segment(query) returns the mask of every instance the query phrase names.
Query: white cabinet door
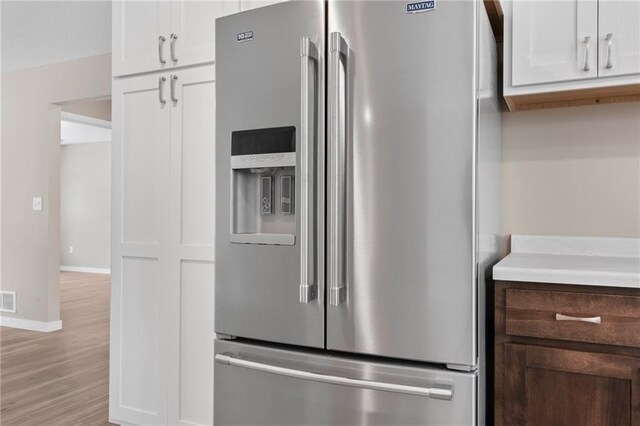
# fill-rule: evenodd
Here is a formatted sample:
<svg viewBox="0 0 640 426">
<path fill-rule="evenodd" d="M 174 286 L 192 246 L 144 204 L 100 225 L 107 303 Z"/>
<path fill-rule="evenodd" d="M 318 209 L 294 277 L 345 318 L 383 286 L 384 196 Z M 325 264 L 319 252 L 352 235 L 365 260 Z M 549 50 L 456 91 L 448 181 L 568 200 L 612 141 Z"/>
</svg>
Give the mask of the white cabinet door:
<svg viewBox="0 0 640 426">
<path fill-rule="evenodd" d="M 240 0 L 240 5 L 241 11 L 244 11 L 261 7 L 273 4 L 282 2 L 284 0 Z"/>
<path fill-rule="evenodd" d="M 178 71 L 172 75 L 175 101 L 171 107 L 171 263 L 169 297 L 173 302 L 168 314 L 171 319 L 171 325 L 167 332 L 167 338 L 172 342 L 170 354 L 171 363 L 168 394 L 169 408 L 169 424 L 213 425 L 213 406 L 214 281 L 215 191 L 215 74 L 213 65 Z"/>
<path fill-rule="evenodd" d="M 130 1 L 120 0 L 113 2 L 112 13 L 112 70 L 114 76 L 119 76 L 169 68 L 172 64 L 169 59 L 170 13 L 170 2 L 161 0 L 145 1 Z"/>
<path fill-rule="evenodd" d="M 168 247 L 168 202 L 169 180 L 168 176 L 170 137 L 170 101 L 160 102 L 169 87 L 168 74 L 115 80 L 113 85 L 112 198 L 112 278 L 110 357 L 110 393 L 109 410 L 110 418 L 118 423 L 143 424 L 166 424 L 167 355 L 168 344 L 165 340 L 169 252 Z"/>
<path fill-rule="evenodd" d="M 519 0 L 512 2 L 512 43 L 511 47 L 512 67 L 512 82 L 513 86 L 596 78 L 598 74 L 597 57 L 598 0 L 559 0 L 553 1 Z"/>
<path fill-rule="evenodd" d="M 640 73 L 640 0 L 599 0 L 599 77 L 633 74 Z"/>
<path fill-rule="evenodd" d="M 173 41 L 175 54 L 173 66 L 181 66 L 212 62 L 215 58 L 215 18 L 239 12 L 239 1 L 222 0 L 210 1 L 178 0 L 171 0 L 171 33 L 178 37 Z"/>
</svg>

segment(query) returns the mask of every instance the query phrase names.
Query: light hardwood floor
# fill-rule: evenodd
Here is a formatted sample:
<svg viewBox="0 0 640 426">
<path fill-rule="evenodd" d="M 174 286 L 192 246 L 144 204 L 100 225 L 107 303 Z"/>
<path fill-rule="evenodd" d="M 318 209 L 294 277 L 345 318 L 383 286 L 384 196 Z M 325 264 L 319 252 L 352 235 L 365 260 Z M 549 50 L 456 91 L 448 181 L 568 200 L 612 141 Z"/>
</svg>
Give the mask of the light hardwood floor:
<svg viewBox="0 0 640 426">
<path fill-rule="evenodd" d="M 108 380 L 110 275 L 60 272 L 61 288 L 60 292 L 62 331 L 44 333 L 0 327 L 0 422 L 1 426 L 24 425 L 108 425 Z"/>
</svg>

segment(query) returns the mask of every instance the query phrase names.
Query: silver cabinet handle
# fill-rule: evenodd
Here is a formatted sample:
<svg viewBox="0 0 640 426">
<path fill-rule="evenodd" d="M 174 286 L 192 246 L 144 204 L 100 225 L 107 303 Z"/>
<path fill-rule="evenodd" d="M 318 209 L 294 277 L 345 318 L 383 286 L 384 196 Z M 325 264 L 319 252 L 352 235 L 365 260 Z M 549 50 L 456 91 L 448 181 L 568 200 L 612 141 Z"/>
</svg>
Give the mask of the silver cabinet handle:
<svg viewBox="0 0 640 426">
<path fill-rule="evenodd" d="M 612 49 L 613 37 L 613 33 L 610 33 L 606 35 L 605 39 L 607 42 L 607 57 L 606 68 L 609 69 L 613 68 L 612 59 Z"/>
<path fill-rule="evenodd" d="M 158 84 L 159 90 L 159 101 L 162 105 L 166 104 L 166 100 L 164 98 L 164 84 L 166 81 L 166 77 L 162 76 L 160 77 L 159 78 Z"/>
<path fill-rule="evenodd" d="M 178 60 L 176 56 L 175 45 L 176 47 L 176 41 L 179 37 L 177 35 L 172 33 L 170 37 L 170 51 L 171 59 L 173 62 L 177 62 Z"/>
<path fill-rule="evenodd" d="M 158 41 L 158 51 L 159 61 L 161 64 L 165 64 L 166 60 L 164 58 L 164 44 L 166 40 L 167 39 L 163 36 L 159 36 Z"/>
<path fill-rule="evenodd" d="M 347 83 L 348 76 L 347 65 L 348 45 L 339 32 L 332 32 L 330 36 L 329 107 L 328 129 L 329 135 L 329 159 L 328 170 L 329 176 L 328 195 L 328 245 L 329 305 L 338 306 L 344 298 L 345 262 L 345 197 L 346 175 L 345 171 L 346 155 L 346 127 Z M 343 144 L 340 143 L 340 66 L 341 58 L 344 58 L 345 70 L 345 94 L 344 98 L 345 106 L 345 140 Z"/>
<path fill-rule="evenodd" d="M 594 317 L 578 317 L 563 315 L 559 313 L 556 313 L 555 319 L 558 321 L 571 321 L 586 322 L 596 324 L 600 324 L 601 322 L 601 318 L 600 316 Z"/>
<path fill-rule="evenodd" d="M 354 379 L 337 376 L 320 374 L 306 371 L 293 369 L 245 360 L 226 354 L 215 354 L 215 361 L 221 364 L 232 366 L 241 367 L 288 377 L 330 384 L 357 388 L 414 395 L 443 400 L 452 400 L 453 396 L 453 386 L 449 385 L 441 385 L 430 387 L 421 387 L 366 380 Z"/>
<path fill-rule="evenodd" d="M 311 173 L 310 166 L 313 162 L 314 147 L 309 141 L 315 141 L 309 125 L 309 111 L 310 91 L 316 86 L 311 84 L 309 74 L 309 64 L 317 64 L 318 54 L 315 44 L 307 37 L 302 37 L 300 45 L 301 69 L 301 122 L 300 131 L 301 135 L 300 152 L 300 179 L 301 183 L 300 190 L 300 222 L 301 226 L 300 235 L 301 264 L 300 273 L 299 302 L 305 304 L 315 299 L 317 290 L 314 281 L 314 263 L 310 263 L 314 258 L 314 222 L 313 197 L 309 195 L 313 190 L 315 181 L 313 173 Z M 313 111 L 318 111 L 314 106 Z"/>
<path fill-rule="evenodd" d="M 178 76 L 174 74 L 174 75 L 171 76 L 171 80 L 170 84 L 171 92 L 170 91 L 171 101 L 173 102 L 177 102 L 178 100 L 176 96 L 176 83 L 178 79 Z"/>
<path fill-rule="evenodd" d="M 590 48 L 590 40 L 591 38 L 592 37 L 588 36 L 584 38 L 585 50 L 585 61 L 583 70 L 586 71 L 584 72 L 590 71 L 589 54 Z"/>
</svg>

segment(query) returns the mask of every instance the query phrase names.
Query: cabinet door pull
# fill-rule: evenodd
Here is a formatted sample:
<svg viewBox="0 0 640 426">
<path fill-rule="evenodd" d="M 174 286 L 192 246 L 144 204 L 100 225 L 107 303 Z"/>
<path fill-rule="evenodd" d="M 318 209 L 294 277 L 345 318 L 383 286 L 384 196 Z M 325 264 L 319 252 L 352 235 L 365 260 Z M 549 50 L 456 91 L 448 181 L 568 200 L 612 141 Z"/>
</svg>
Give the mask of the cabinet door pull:
<svg viewBox="0 0 640 426">
<path fill-rule="evenodd" d="M 584 38 L 585 50 L 585 61 L 583 70 L 586 72 L 590 71 L 589 57 L 590 45 L 590 40 L 591 38 L 592 37 L 588 36 Z"/>
<path fill-rule="evenodd" d="M 160 77 L 159 78 L 158 84 L 159 88 L 159 100 L 160 104 L 164 105 L 166 102 L 166 100 L 164 98 L 164 84 L 166 81 L 166 77 L 162 76 Z"/>
<path fill-rule="evenodd" d="M 176 85 L 177 79 L 178 81 L 178 76 L 174 74 L 174 75 L 171 76 L 171 80 L 170 85 L 171 91 L 170 96 L 171 94 L 171 101 L 173 102 L 177 102 L 178 100 L 175 93 Z"/>
<path fill-rule="evenodd" d="M 178 60 L 176 56 L 176 52 L 175 50 L 176 44 L 176 40 L 179 39 L 177 35 L 172 33 L 170 37 L 170 51 L 171 59 L 173 62 L 177 62 Z"/>
<path fill-rule="evenodd" d="M 605 39 L 607 42 L 607 57 L 606 68 L 609 69 L 613 68 L 612 59 L 612 51 L 613 33 L 610 33 L 606 35 Z"/>
<path fill-rule="evenodd" d="M 596 324 L 600 324 L 601 322 L 601 318 L 600 316 L 594 317 L 578 317 L 563 315 L 559 313 L 556 313 L 555 319 L 558 321 L 571 321 L 586 322 Z"/>
<path fill-rule="evenodd" d="M 163 50 L 164 44 L 166 40 L 167 39 L 163 36 L 159 36 L 158 41 L 158 49 L 159 61 L 161 64 L 165 64 L 166 62 L 165 58 L 164 60 Z"/>
</svg>

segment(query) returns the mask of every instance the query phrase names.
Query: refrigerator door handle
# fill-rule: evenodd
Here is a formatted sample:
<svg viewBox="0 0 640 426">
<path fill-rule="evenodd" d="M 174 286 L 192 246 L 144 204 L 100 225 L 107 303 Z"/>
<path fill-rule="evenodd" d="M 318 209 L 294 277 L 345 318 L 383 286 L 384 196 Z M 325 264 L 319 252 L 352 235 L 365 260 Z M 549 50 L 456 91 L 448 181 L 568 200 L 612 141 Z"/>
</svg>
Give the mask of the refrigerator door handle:
<svg viewBox="0 0 640 426">
<path fill-rule="evenodd" d="M 453 396 L 453 386 L 449 385 L 441 385 L 429 387 L 422 387 L 390 383 L 366 380 L 354 379 L 343 377 L 316 373 L 266 364 L 242 359 L 231 356 L 233 354 L 215 354 L 215 361 L 221 364 L 245 368 L 279 375 L 283 376 L 329 384 L 365 389 L 415 395 L 434 399 L 447 400 L 452 400 Z"/>
<path fill-rule="evenodd" d="M 329 216 L 328 220 L 329 228 L 329 305 L 338 306 L 344 298 L 345 260 L 345 213 L 344 198 L 346 151 L 340 143 L 340 58 L 344 57 L 345 71 L 344 88 L 345 140 L 346 144 L 346 126 L 347 82 L 348 76 L 347 67 L 348 46 L 340 32 L 331 32 L 330 37 L 330 56 L 331 68 L 329 74 L 329 192 L 328 200 L 329 204 Z"/>
<path fill-rule="evenodd" d="M 300 194 L 301 199 L 300 205 L 300 250 L 301 262 L 300 273 L 299 302 L 305 305 L 316 298 L 316 287 L 314 281 L 314 267 L 310 263 L 314 258 L 313 250 L 314 244 L 314 229 L 315 221 L 313 213 L 313 185 L 315 180 L 309 166 L 313 164 L 313 157 L 314 151 L 310 142 L 316 140 L 311 133 L 313 129 L 309 124 L 310 120 L 309 111 L 310 92 L 314 90 L 315 84 L 310 80 L 309 65 L 317 65 L 318 53 L 315 44 L 307 37 L 302 37 L 300 45 L 301 69 L 301 125 L 300 132 L 301 136 L 300 151 L 300 175 L 301 179 Z M 313 111 L 318 111 L 314 106 Z"/>
</svg>

